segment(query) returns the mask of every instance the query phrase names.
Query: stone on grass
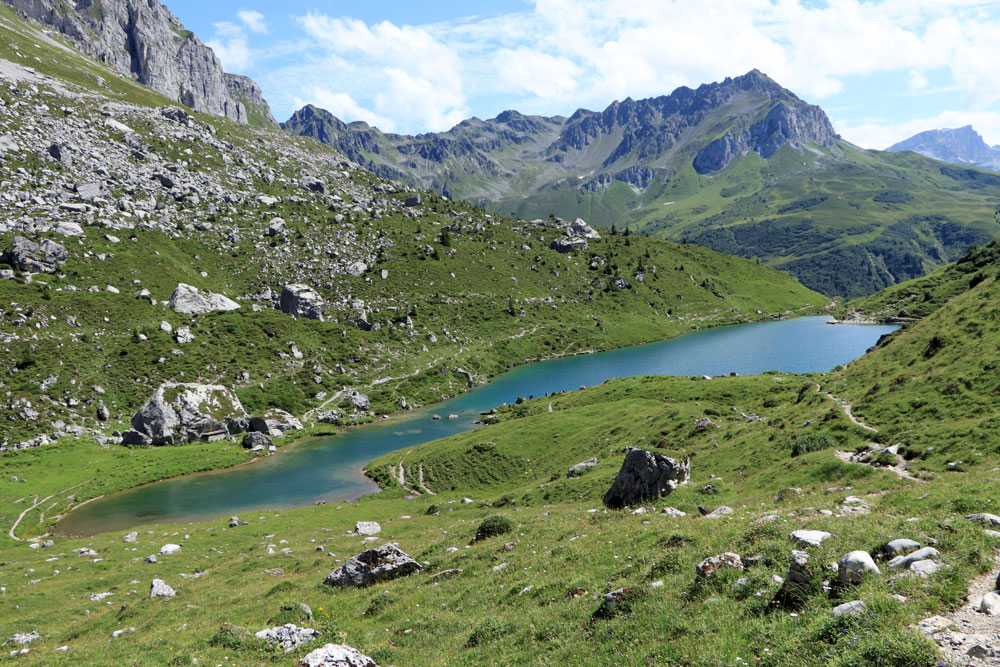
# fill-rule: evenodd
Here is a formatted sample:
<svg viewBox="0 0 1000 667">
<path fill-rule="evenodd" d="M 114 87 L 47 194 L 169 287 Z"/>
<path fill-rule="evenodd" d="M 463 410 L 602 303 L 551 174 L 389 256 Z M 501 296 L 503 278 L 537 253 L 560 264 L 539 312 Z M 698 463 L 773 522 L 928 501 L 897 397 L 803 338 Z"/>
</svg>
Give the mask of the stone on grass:
<svg viewBox="0 0 1000 667">
<path fill-rule="evenodd" d="M 924 578 L 928 577 L 941 569 L 942 566 L 934 561 L 929 559 L 924 559 L 913 562 L 909 566 L 909 570 L 918 576 Z"/>
<path fill-rule="evenodd" d="M 922 560 L 936 558 L 940 556 L 938 550 L 932 547 L 925 547 L 904 556 L 898 556 L 889 561 L 889 567 L 895 569 L 909 569 L 912 564 Z"/>
<path fill-rule="evenodd" d="M 899 538 L 891 541 L 884 545 L 880 551 L 890 557 L 893 557 L 905 554 L 921 547 L 921 544 L 911 539 L 903 538 Z"/>
<path fill-rule="evenodd" d="M 247 450 L 254 451 L 266 450 L 274 444 L 272 440 L 268 436 L 261 432 L 257 431 L 250 431 L 243 436 L 242 443 L 242 447 Z"/>
<path fill-rule="evenodd" d="M 317 639 L 320 634 L 317 630 L 310 628 L 300 628 L 290 623 L 284 625 L 265 629 L 254 633 L 256 637 L 267 642 L 272 646 L 278 645 L 287 653 L 292 651 L 300 645 Z"/>
<path fill-rule="evenodd" d="M 182 548 L 181 546 L 173 543 L 169 543 L 162 546 L 158 554 L 159 555 L 167 555 L 179 552 Z"/>
<path fill-rule="evenodd" d="M 819 546 L 825 540 L 832 536 L 829 532 L 814 530 L 795 530 L 790 535 L 792 540 L 800 544 L 808 546 Z"/>
<path fill-rule="evenodd" d="M 711 576 L 721 569 L 726 568 L 731 568 L 743 571 L 744 567 L 739 555 L 731 552 L 726 552 L 719 555 L 707 558 L 700 562 L 696 567 L 696 578 L 700 580 Z"/>
<path fill-rule="evenodd" d="M 976 514 L 971 514 L 965 517 L 965 519 L 993 527 L 1000 527 L 1000 516 L 989 513 L 974 513 Z"/>
<path fill-rule="evenodd" d="M 379 523 L 372 521 L 357 521 L 355 527 L 354 534 L 369 536 L 378 535 L 381 531 L 381 527 Z"/>
<path fill-rule="evenodd" d="M 341 587 L 362 587 L 412 574 L 422 569 L 420 564 L 405 553 L 394 542 L 364 552 L 351 558 L 343 565 L 331 571 L 324 580 L 323 584 Z"/>
<path fill-rule="evenodd" d="M 163 383 L 131 418 L 132 428 L 149 437 L 155 445 L 179 444 L 200 439 L 208 435 L 226 431 L 223 421 L 230 417 L 246 417 L 242 405 L 234 393 L 225 386 L 188 383 Z"/>
<path fill-rule="evenodd" d="M 284 286 L 279 299 L 279 307 L 282 312 L 298 317 L 323 321 L 323 311 L 324 299 L 314 290 L 305 284 L 292 284 Z"/>
<path fill-rule="evenodd" d="M 303 667 L 378 667 L 374 660 L 352 647 L 341 644 L 327 644 L 320 648 L 316 649 L 305 656 L 300 660 L 299 665 Z"/>
<path fill-rule="evenodd" d="M 841 558 L 838 565 L 838 578 L 841 583 L 852 585 L 861 583 L 865 573 L 881 574 L 879 569 L 868 552 L 857 550 L 850 552 Z"/>
<path fill-rule="evenodd" d="M 854 616 L 861 616 L 865 611 L 865 606 L 863 601 L 857 600 L 844 603 L 835 607 L 832 611 L 833 616 L 841 616 L 845 615 Z"/>
<path fill-rule="evenodd" d="M 180 282 L 171 295 L 167 305 L 176 312 L 184 314 L 204 314 L 216 311 L 230 311 L 239 309 L 240 305 L 225 296 L 209 292 L 202 292 L 197 288 Z"/>
<path fill-rule="evenodd" d="M 661 510 L 661 514 L 664 514 L 673 517 L 683 517 L 688 515 L 684 512 L 674 507 L 666 507 Z"/>
<path fill-rule="evenodd" d="M 23 646 L 41 638 L 37 631 L 32 631 L 27 633 L 16 633 L 10 637 L 8 641 L 14 644 Z"/>
<path fill-rule="evenodd" d="M 708 513 L 704 515 L 704 519 L 718 519 L 724 516 L 728 515 L 733 514 L 734 510 L 732 508 L 723 505 Z"/>
<path fill-rule="evenodd" d="M 690 460 L 681 463 L 672 458 L 634 448 L 629 450 L 621 467 L 611 487 L 603 498 L 604 505 L 614 509 L 618 509 L 648 500 L 653 500 L 670 493 L 678 486 L 687 482 L 690 477 Z"/>
<path fill-rule="evenodd" d="M 598 464 L 598 459 L 595 457 L 576 464 L 570 467 L 567 472 L 567 477 L 569 478 L 582 475 L 590 469 Z"/>
<path fill-rule="evenodd" d="M 174 597 L 176 593 L 174 589 L 165 583 L 165 581 L 161 579 L 154 579 L 151 584 L 149 598 L 162 597 Z"/>
<path fill-rule="evenodd" d="M 134 543 L 137 541 L 138 533 L 137 531 L 133 531 L 128 533 L 124 536 L 122 541 L 126 543 Z"/>
</svg>

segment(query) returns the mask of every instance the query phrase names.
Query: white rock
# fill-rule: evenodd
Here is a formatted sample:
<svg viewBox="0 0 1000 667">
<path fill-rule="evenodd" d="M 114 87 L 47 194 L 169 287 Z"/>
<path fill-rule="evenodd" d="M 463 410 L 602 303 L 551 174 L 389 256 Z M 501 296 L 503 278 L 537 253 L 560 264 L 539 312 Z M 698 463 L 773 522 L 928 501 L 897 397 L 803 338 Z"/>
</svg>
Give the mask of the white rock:
<svg viewBox="0 0 1000 667">
<path fill-rule="evenodd" d="M 835 616 L 847 615 L 858 616 L 864 613 L 865 607 L 863 601 L 857 600 L 840 604 L 832 610 L 832 614 Z"/>
<path fill-rule="evenodd" d="M 1000 596 L 995 592 L 987 592 L 980 601 L 977 610 L 991 616 L 996 616 L 1000 615 Z"/>
<path fill-rule="evenodd" d="M 876 565 L 868 552 L 857 550 L 848 553 L 840 559 L 838 566 L 838 579 L 845 584 L 856 584 L 861 583 L 864 573 L 880 574 L 880 570 Z"/>
<path fill-rule="evenodd" d="M 181 546 L 173 543 L 169 543 L 162 546 L 160 550 L 158 555 L 167 555 L 179 552 L 182 548 Z"/>
<path fill-rule="evenodd" d="M 795 530 L 790 535 L 792 540 L 803 545 L 812 546 L 819 546 L 825 540 L 832 536 L 829 532 L 814 530 Z"/>
<path fill-rule="evenodd" d="M 299 665 L 303 667 L 378 667 L 374 660 L 352 647 L 340 644 L 328 644 L 309 653 L 300 660 Z"/>
<path fill-rule="evenodd" d="M 149 598 L 160 597 L 173 597 L 177 594 L 174 589 L 168 585 L 161 579 L 154 579 L 151 584 Z"/>
</svg>

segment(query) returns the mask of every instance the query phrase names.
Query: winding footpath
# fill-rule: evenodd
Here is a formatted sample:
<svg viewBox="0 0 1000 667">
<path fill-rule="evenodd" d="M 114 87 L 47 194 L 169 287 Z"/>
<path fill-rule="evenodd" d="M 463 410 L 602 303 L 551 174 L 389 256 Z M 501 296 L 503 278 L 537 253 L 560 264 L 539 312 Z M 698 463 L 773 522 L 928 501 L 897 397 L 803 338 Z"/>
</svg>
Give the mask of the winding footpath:
<svg viewBox="0 0 1000 667">
<path fill-rule="evenodd" d="M 912 480 L 919 483 L 924 482 L 909 473 L 906 461 L 894 448 L 884 447 L 879 443 L 869 442 L 867 452 L 856 453 L 840 450 L 833 452 L 836 458 L 847 463 L 861 464 L 891 471 L 901 478 Z M 830 392 L 823 392 L 817 384 L 816 391 L 836 403 L 843 411 L 845 415 L 854 425 L 873 433 L 878 433 L 878 429 L 861 421 L 853 414 L 851 404 L 846 401 L 839 399 Z M 896 458 L 896 464 L 892 466 L 877 466 L 870 462 L 869 457 L 882 447 L 882 452 L 888 452 Z"/>
</svg>

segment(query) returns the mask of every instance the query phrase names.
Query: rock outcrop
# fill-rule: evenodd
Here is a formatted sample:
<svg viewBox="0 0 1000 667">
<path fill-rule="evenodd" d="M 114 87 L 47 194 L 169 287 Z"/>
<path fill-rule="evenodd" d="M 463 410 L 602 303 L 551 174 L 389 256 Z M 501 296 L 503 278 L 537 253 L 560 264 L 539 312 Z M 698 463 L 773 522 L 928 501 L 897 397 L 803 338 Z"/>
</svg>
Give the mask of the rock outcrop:
<svg viewBox="0 0 1000 667">
<path fill-rule="evenodd" d="M 183 283 L 179 283 L 172 294 L 167 304 L 176 312 L 184 314 L 203 314 L 215 311 L 229 311 L 239 309 L 240 305 L 223 295 L 207 292 L 202 292 L 197 288 Z"/>
<path fill-rule="evenodd" d="M 315 290 L 305 284 L 292 284 L 284 286 L 279 299 L 279 307 L 282 312 L 299 317 L 324 321 L 323 310 L 324 300 Z"/>
<path fill-rule="evenodd" d="M 78 0 L 71 4 L 57 0 L 1 0 L 17 9 L 24 15 L 49 26 L 71 40 L 81 52 L 103 62 L 123 75 L 131 77 L 156 91 L 197 111 L 229 118 L 244 125 L 248 120 L 247 108 L 235 92 L 249 87 L 241 82 L 231 84 L 217 56 L 190 31 L 157 0 L 102 0 L 98 2 Z"/>
<path fill-rule="evenodd" d="M 361 587 L 409 575 L 422 569 L 420 564 L 404 552 L 395 544 L 386 544 L 378 548 L 369 550 L 351 558 L 343 565 L 331 571 L 323 583 L 327 585 L 347 588 L 354 587 Z"/>
<path fill-rule="evenodd" d="M 603 498 L 603 503 L 610 508 L 617 509 L 644 501 L 653 500 L 670 493 L 678 486 L 687 482 L 690 478 L 690 460 L 681 463 L 670 457 L 652 453 L 642 449 L 632 448 L 627 454 L 625 460 L 612 485 Z"/>
<path fill-rule="evenodd" d="M 246 415 L 238 398 L 226 387 L 218 385 L 166 383 L 162 384 L 131 419 L 133 429 L 151 439 L 153 445 L 179 444 L 199 439 L 220 432 L 226 432 L 225 421 L 227 417 Z"/>
<path fill-rule="evenodd" d="M 22 236 L 16 236 L 13 241 L 11 250 L 0 256 L 0 263 L 5 263 L 26 273 L 54 273 L 57 269 L 59 264 L 65 262 L 68 257 L 68 252 L 66 248 L 58 243 L 47 239 L 43 239 L 36 243 Z"/>
<path fill-rule="evenodd" d="M 298 664 L 303 667 L 378 667 L 374 660 L 352 647 L 340 644 L 328 644 L 305 655 Z"/>
</svg>

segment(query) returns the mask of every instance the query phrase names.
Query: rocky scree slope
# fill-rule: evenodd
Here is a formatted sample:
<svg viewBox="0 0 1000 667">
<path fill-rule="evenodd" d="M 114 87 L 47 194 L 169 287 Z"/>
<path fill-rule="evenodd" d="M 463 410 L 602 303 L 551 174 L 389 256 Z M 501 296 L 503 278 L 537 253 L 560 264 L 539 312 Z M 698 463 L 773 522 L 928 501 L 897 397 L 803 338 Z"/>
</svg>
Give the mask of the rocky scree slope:
<svg viewBox="0 0 1000 667">
<path fill-rule="evenodd" d="M 654 340 L 694 328 L 813 311 L 825 300 L 775 271 L 699 248 L 622 235 L 597 235 L 587 225 L 554 219 L 515 222 L 374 177 L 334 151 L 308 139 L 188 113 L 72 53 L 52 49 L 37 59 L 26 52 L 43 37 L 23 22 L 6 32 L 0 98 L 1 249 L 6 268 L 0 269 L 0 351 L 9 363 L 0 384 L 4 447 L 19 448 L 67 436 L 112 440 L 146 398 L 165 382 L 220 384 L 233 389 L 253 417 L 273 408 L 341 424 L 450 396 L 521 361 Z M 103 72 L 115 95 L 86 75 L 73 84 L 53 74 Z M 177 291 L 198 302 L 230 304 L 223 310 L 180 307 Z"/>
<path fill-rule="evenodd" d="M 197 111 L 228 118 L 246 124 L 255 114 L 258 122 L 274 122 L 256 84 L 250 78 L 224 74 L 220 61 L 211 49 L 206 46 L 157 0 L 6 0 L 2 1 L 18 10 L 22 16 L 38 21 L 69 39 L 76 48 L 167 97 Z"/>
<path fill-rule="evenodd" d="M 580 216 L 597 225 L 624 227 L 761 261 L 792 274 L 809 287 L 826 294 L 854 298 L 930 272 L 959 257 L 969 245 L 986 243 L 1000 232 L 994 217 L 1000 182 L 995 175 L 939 163 L 918 155 L 868 152 L 837 138 L 823 110 L 804 102 L 759 71 L 692 89 L 682 87 L 665 97 L 615 102 L 602 112 L 580 110 L 569 117 L 544 118 L 507 111 L 490 120 L 468 119 L 447 132 L 411 137 L 387 134 L 360 122 L 346 124 L 314 106 L 299 110 L 283 127 L 289 132 L 308 135 L 334 146 L 378 173 L 474 202 L 503 214 L 532 217 L 554 214 L 568 218 Z"/>
</svg>

